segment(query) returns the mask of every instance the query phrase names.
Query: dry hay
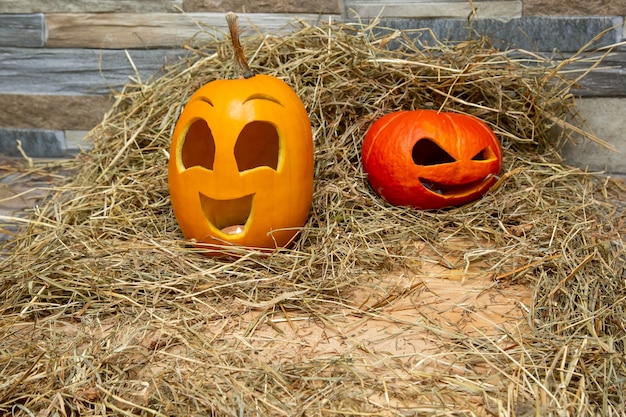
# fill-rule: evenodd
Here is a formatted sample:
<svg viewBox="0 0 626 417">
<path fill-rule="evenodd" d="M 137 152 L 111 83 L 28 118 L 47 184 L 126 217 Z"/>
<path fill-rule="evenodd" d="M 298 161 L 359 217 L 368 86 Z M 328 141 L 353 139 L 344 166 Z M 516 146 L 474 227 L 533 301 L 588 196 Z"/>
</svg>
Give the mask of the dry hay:
<svg viewBox="0 0 626 417">
<path fill-rule="evenodd" d="M 127 85 L 99 127 L 90 132 L 96 146 L 73 162 L 72 181 L 58 188 L 30 219 L 27 227 L 10 243 L 12 252 L 1 264 L 0 412 L 18 416 L 123 415 L 622 415 L 626 408 L 624 355 L 626 290 L 622 237 L 623 213 L 612 202 L 613 181 L 562 165 L 554 146 L 577 132 L 564 120 L 575 108 L 571 79 L 562 75 L 568 64 L 584 58 L 582 53 L 560 64 L 523 51 L 496 51 L 480 38 L 454 45 L 413 45 L 404 33 L 356 25 L 305 26 L 283 37 L 261 36 L 243 39 L 253 69 L 285 79 L 305 101 L 314 129 L 316 166 L 313 210 L 295 246 L 266 257 L 243 249 L 238 260 L 217 260 L 202 256 L 185 242 L 175 222 L 168 197 L 166 167 L 170 136 L 186 99 L 205 82 L 232 74 L 229 43 L 219 40 L 191 49 L 189 57 L 172 66 L 159 78 Z M 388 206 L 371 191 L 360 167 L 360 141 L 373 119 L 394 110 L 426 107 L 471 113 L 485 119 L 501 138 L 505 154 L 502 179 L 484 198 L 460 208 L 430 212 Z M 398 51 L 384 48 L 390 40 L 402 46 Z"/>
</svg>

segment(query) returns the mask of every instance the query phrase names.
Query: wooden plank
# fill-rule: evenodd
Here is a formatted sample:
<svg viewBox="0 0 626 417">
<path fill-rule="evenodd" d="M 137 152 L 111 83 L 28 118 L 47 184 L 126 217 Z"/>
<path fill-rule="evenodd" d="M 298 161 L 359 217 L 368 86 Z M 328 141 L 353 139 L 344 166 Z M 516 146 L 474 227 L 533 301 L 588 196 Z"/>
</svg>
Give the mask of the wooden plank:
<svg viewBox="0 0 626 417">
<path fill-rule="evenodd" d="M 165 63 L 175 61 L 185 53 L 181 50 L 132 50 L 128 52 L 121 50 L 22 48 L 0 48 L 0 79 L 12 81 L 0 83 L 0 94 L 78 95 L 105 95 L 114 90 L 118 90 L 136 76 L 135 71 L 128 58 L 129 55 L 143 80 L 159 71 Z"/>
<path fill-rule="evenodd" d="M 104 95 L 100 96 L 86 95 L 79 96 L 28 94 L 0 94 L 0 100 L 3 104 L 0 108 L 0 128 L 36 129 L 73 130 L 89 130 L 98 124 L 113 103 L 112 98 Z"/>
<path fill-rule="evenodd" d="M 409 17 L 442 18 L 446 17 L 467 18 L 472 12 L 471 3 L 465 0 L 351 0 L 344 0 L 347 17 L 352 18 L 358 17 L 367 19 L 377 17 Z M 495 1 L 487 0 L 473 0 L 473 4 L 480 18 L 509 18 L 520 17 L 522 13 L 522 0 L 514 0 Z"/>
<path fill-rule="evenodd" d="M 6 46 L 27 47 L 43 47 L 45 34 L 43 14 L 38 13 L 36 14 L 20 14 L 0 15 L 0 47 Z"/>
<path fill-rule="evenodd" d="M 31 13 L 35 11 L 45 13 L 72 12 L 70 13 L 92 12 L 96 13 L 109 12 L 132 13 L 143 12 L 141 13 L 158 12 L 172 12 L 182 9 L 182 0 L 83 0 L 79 1 L 63 0 L 2 0 L 0 3 L 0 13 Z"/>
<path fill-rule="evenodd" d="M 314 1 L 292 0 L 265 0 L 261 1 L 239 0 L 183 0 L 183 10 L 186 12 L 225 12 L 232 11 L 238 13 L 305 13 L 328 14 L 337 14 L 341 13 L 340 0 L 326 0 Z"/>
<path fill-rule="evenodd" d="M 227 28 L 224 13 L 161 13 L 139 14 L 130 13 L 78 14 L 56 14 L 46 15 L 48 34 L 46 46 L 72 48 L 76 47 L 91 48 L 135 48 L 180 47 L 194 37 L 194 42 L 206 41 L 227 32 Z M 295 22 L 299 19 L 312 23 L 328 20 L 329 16 L 316 14 L 306 15 L 282 14 L 240 14 L 240 28 L 242 36 L 254 33 L 255 29 L 259 31 L 276 33 L 301 27 Z"/>
</svg>

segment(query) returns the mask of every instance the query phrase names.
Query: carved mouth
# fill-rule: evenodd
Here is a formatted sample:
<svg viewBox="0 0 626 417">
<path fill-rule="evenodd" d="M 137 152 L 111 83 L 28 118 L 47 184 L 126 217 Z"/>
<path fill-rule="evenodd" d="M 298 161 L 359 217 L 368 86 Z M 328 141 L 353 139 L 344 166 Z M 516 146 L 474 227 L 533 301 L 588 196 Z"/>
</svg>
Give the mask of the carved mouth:
<svg viewBox="0 0 626 417">
<path fill-rule="evenodd" d="M 465 195 L 477 190 L 486 182 L 488 178 L 482 180 L 461 184 L 444 184 L 428 180 L 424 178 L 419 178 L 419 180 L 424 187 L 431 192 L 443 196 L 460 196 Z"/>
<path fill-rule="evenodd" d="M 246 230 L 246 224 L 249 219 L 254 199 L 254 194 L 247 195 L 236 199 L 220 200 L 214 199 L 199 192 L 201 207 L 206 218 L 214 227 L 224 234 L 230 236 L 243 234 Z"/>
</svg>

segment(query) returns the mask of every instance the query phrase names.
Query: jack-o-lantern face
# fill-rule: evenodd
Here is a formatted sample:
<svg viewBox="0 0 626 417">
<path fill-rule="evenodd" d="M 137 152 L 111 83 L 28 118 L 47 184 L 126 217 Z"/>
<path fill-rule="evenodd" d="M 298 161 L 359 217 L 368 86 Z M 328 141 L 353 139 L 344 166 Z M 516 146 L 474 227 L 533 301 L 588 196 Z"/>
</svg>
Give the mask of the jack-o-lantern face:
<svg viewBox="0 0 626 417">
<path fill-rule="evenodd" d="M 409 206 L 421 209 L 434 209 L 465 204 L 483 195 L 496 180 L 495 176 L 500 172 L 502 161 L 502 152 L 498 139 L 490 128 L 482 121 L 472 116 L 428 110 L 399 111 L 383 116 L 374 123 L 366 134 L 362 148 L 362 161 L 370 183 L 375 191 L 393 205 Z"/>
<path fill-rule="evenodd" d="M 177 123 L 172 140 L 168 173 L 168 179 L 172 204 L 179 226 L 187 238 L 208 244 L 274 248 L 288 245 L 306 221 L 311 205 L 313 186 L 313 149 L 311 127 L 303 104 L 287 84 L 274 77 L 263 75 L 256 75 L 247 79 L 212 81 L 201 88 L 190 98 Z"/>
</svg>

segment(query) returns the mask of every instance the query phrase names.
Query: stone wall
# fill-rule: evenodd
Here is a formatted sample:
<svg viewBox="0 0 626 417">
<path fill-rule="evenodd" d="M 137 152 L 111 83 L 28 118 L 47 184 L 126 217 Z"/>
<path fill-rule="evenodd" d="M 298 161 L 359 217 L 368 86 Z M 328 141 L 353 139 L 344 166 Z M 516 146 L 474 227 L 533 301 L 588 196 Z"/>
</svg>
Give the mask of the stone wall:
<svg viewBox="0 0 626 417">
<path fill-rule="evenodd" d="M 263 31 L 277 32 L 288 29 L 297 17 L 313 23 L 322 20 L 346 21 L 380 17 L 386 25 L 402 29 L 430 27 L 439 39 L 460 40 L 467 34 L 467 17 L 473 12 L 468 0 L 324 0 L 315 2 L 299 0 L 103 0 L 3 0 L 0 4 L 0 117 L 0 153 L 16 155 L 15 140 L 20 138 L 30 156 L 55 157 L 74 153 L 81 137 L 101 120 L 111 102 L 110 93 L 121 88 L 132 77 L 149 77 L 165 63 L 176 59 L 184 53 L 182 46 L 194 36 L 196 41 L 202 41 L 201 28 L 207 32 L 225 31 L 224 12 L 231 10 L 239 13 Z M 607 31 L 592 47 L 598 47 L 624 41 L 625 33 L 626 0 L 472 0 L 478 16 L 474 27 L 489 35 L 501 48 L 518 47 L 543 52 L 559 51 L 565 54 L 575 52 L 602 31 Z M 592 127 L 598 125 L 606 140 L 626 149 L 624 133 L 608 128 L 602 119 L 624 120 L 626 113 L 626 47 L 620 47 L 618 53 L 607 61 L 612 66 L 591 75 L 578 93 L 586 100 L 596 100 L 593 105 L 581 106 Z M 603 154 L 595 161 L 578 160 L 575 150 L 570 157 L 576 164 L 591 164 L 593 169 L 602 169 L 608 162 L 610 170 L 626 173 L 626 165 Z"/>
</svg>

